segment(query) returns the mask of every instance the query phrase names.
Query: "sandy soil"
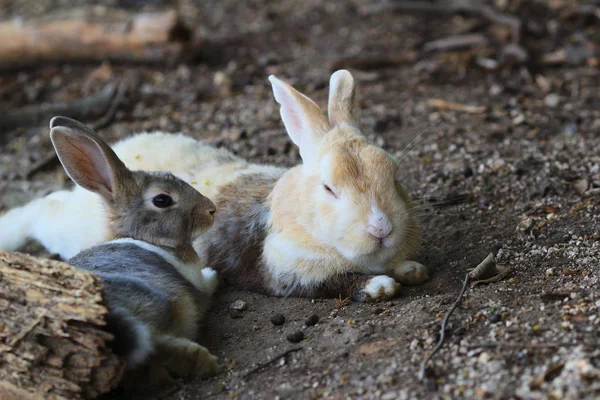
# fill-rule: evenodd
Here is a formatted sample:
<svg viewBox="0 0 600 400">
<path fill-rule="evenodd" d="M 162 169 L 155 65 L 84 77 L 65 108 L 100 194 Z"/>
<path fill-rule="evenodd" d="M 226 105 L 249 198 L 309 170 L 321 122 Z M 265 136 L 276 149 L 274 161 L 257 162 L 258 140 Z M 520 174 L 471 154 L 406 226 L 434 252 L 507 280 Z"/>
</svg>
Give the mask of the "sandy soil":
<svg viewBox="0 0 600 400">
<path fill-rule="evenodd" d="M 257 161 L 289 166 L 299 162 L 298 153 L 285 134 L 266 77 L 274 72 L 325 107 L 332 64 L 348 57 L 363 56 L 376 60 L 388 57 L 388 65 L 349 65 L 359 83 L 361 116 L 366 131 L 380 145 L 401 157 L 406 169 L 406 187 L 422 205 L 424 245 L 418 260 L 432 267 L 433 279 L 421 287 L 406 287 L 398 299 L 378 304 L 351 303 L 342 307 L 333 299 L 272 298 L 224 287 L 208 317 L 203 342 L 228 365 L 228 371 L 212 379 L 187 382 L 169 399 L 290 399 L 513 398 L 532 399 L 561 398 L 579 399 L 600 397 L 600 266 L 600 111 L 598 58 L 599 18 L 592 16 L 565 16 L 558 2 L 496 1 L 524 21 L 522 46 L 528 53 L 527 61 L 490 71 L 478 65 L 478 56 L 498 60 L 508 36 L 504 27 L 490 24 L 475 16 L 386 13 L 361 16 L 362 1 L 183 1 L 176 2 L 188 21 L 211 45 L 196 62 L 167 67 L 113 65 L 107 74 L 89 78 L 98 65 L 53 65 L 0 75 L 0 105 L 3 109 L 68 100 L 94 93 L 108 82 L 129 74 L 132 84 L 112 124 L 99 132 L 111 141 L 141 130 L 182 131 Z M 56 164 L 25 179 L 23 172 L 53 151 L 45 127 L 24 127 L 2 132 L 0 139 L 0 211 L 72 184 Z M 450 319 L 447 342 L 428 369 L 425 383 L 417 380 L 419 364 L 438 339 L 441 320 L 459 292 L 464 274 L 491 253 L 515 271 L 501 282 L 470 288 L 464 301 Z M 423 46 L 431 40 L 468 32 L 481 34 L 490 41 L 482 48 L 426 53 Z M 60 7 L 88 6 L 85 1 L 4 1 L 5 15 L 32 17 Z M 583 46 L 592 53 L 585 59 L 550 65 L 543 62 L 543 53 Z M 433 98 L 482 108 L 476 112 L 441 110 L 430 105 Z M 258 364 L 294 347 L 300 349 L 245 377 Z M 240 299 L 248 303 L 240 318 L 230 317 L 229 304 Z M 307 339 L 295 345 L 285 336 L 301 329 Z M 106 4 L 137 8 L 143 1 L 115 1 Z M 147 9 L 167 8 L 171 2 L 147 1 Z M 271 315 L 284 314 L 285 325 L 273 326 Z M 414 57 L 411 62 L 389 63 L 389 57 Z M 316 326 L 305 326 L 305 317 L 319 316 Z"/>
</svg>

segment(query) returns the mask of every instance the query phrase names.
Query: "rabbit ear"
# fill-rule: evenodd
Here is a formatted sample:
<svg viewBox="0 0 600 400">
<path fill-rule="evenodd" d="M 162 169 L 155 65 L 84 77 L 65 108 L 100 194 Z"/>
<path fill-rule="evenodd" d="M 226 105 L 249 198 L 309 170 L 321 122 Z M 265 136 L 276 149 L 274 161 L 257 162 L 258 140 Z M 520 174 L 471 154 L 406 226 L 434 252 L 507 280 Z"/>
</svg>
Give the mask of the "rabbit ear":
<svg viewBox="0 0 600 400">
<path fill-rule="evenodd" d="M 54 117 L 50 124 L 51 129 L 50 136 L 60 161 L 71 179 L 84 188 L 97 193 L 110 202 L 115 199 L 115 193 L 130 176 L 130 172 L 106 142 L 101 139 L 88 127 L 76 121 L 61 117 Z"/>
<path fill-rule="evenodd" d="M 350 72 L 346 70 L 338 70 L 330 77 L 330 85 L 328 107 L 328 112 L 329 120 L 332 126 L 336 126 L 345 123 L 357 126 L 358 120 L 355 115 L 356 106 L 355 93 L 356 92 L 354 79 Z"/>
<path fill-rule="evenodd" d="M 273 75 L 268 77 L 271 83 L 275 99 L 281 106 L 280 113 L 288 134 L 294 143 L 299 147 L 301 157 L 305 163 L 310 163 L 314 158 L 317 152 L 316 147 L 320 138 L 330 131 L 331 127 L 327 119 L 319 107 L 313 101 Z"/>
</svg>

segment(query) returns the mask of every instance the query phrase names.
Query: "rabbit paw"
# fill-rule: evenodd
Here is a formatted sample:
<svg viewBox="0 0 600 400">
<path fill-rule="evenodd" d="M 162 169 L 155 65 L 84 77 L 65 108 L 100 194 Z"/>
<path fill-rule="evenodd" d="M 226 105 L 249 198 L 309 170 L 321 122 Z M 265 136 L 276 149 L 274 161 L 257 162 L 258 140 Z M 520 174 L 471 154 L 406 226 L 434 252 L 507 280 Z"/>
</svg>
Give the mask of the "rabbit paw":
<svg viewBox="0 0 600 400">
<path fill-rule="evenodd" d="M 428 268 L 422 264 L 415 261 L 403 261 L 397 266 L 393 269 L 393 275 L 396 280 L 404 284 L 413 285 L 417 285 L 423 283 L 429 279 Z"/>
<path fill-rule="evenodd" d="M 186 351 L 187 360 L 185 361 L 190 364 L 190 375 L 206 376 L 207 375 L 212 376 L 218 374 L 221 369 L 217 357 L 213 355 L 204 347 L 193 342 Z"/>
<path fill-rule="evenodd" d="M 397 294 L 401 285 L 394 280 L 395 279 L 385 275 L 378 275 L 368 280 L 366 285 L 362 290 L 361 300 L 367 302 L 383 300 L 391 298 Z"/>
<path fill-rule="evenodd" d="M 181 358 L 176 362 L 169 365 L 169 369 L 178 376 L 185 378 L 190 378 L 194 376 L 200 376 L 213 375 L 217 374 L 220 370 L 218 359 L 213 355 L 204 347 L 194 342 L 188 341 L 189 342 L 179 347 Z"/>
<path fill-rule="evenodd" d="M 221 368 L 217 358 L 213 355 L 204 347 L 188 339 L 167 337 L 168 338 L 161 338 L 159 347 L 160 355 L 160 364 L 165 366 L 172 374 L 187 379 L 196 376 L 211 376 L 220 372 Z"/>
</svg>

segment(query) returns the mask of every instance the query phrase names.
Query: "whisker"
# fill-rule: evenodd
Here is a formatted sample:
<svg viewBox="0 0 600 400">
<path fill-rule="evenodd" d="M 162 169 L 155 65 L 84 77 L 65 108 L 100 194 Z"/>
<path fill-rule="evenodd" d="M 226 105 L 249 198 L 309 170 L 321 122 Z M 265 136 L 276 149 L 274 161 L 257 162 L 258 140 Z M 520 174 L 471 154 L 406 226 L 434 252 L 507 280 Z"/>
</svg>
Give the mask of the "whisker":
<svg viewBox="0 0 600 400">
<path fill-rule="evenodd" d="M 424 139 L 416 145 L 411 149 L 407 151 L 411 145 L 425 133 L 435 126 L 439 124 L 442 120 L 441 119 L 429 126 L 418 135 L 403 149 L 398 157 L 398 161 L 401 161 L 405 155 L 405 153 L 407 153 L 411 151 L 418 146 L 423 143 L 424 140 L 427 140 L 427 138 Z"/>
</svg>

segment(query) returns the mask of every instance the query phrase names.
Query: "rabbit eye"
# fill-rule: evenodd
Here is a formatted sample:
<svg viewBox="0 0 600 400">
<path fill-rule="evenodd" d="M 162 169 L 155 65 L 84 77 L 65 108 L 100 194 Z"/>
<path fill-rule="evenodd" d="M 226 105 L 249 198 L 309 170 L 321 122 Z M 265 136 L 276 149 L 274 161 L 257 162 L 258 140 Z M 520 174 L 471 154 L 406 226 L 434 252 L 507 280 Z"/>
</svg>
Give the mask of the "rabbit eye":
<svg viewBox="0 0 600 400">
<path fill-rule="evenodd" d="M 335 197 L 337 200 L 338 196 L 334 191 L 333 191 L 329 185 L 325 184 L 323 184 L 323 188 L 331 195 Z"/>
<path fill-rule="evenodd" d="M 165 208 L 170 207 L 174 203 L 172 198 L 169 196 L 165 194 L 160 194 L 156 196 L 152 199 L 152 204 L 158 208 Z"/>
</svg>

